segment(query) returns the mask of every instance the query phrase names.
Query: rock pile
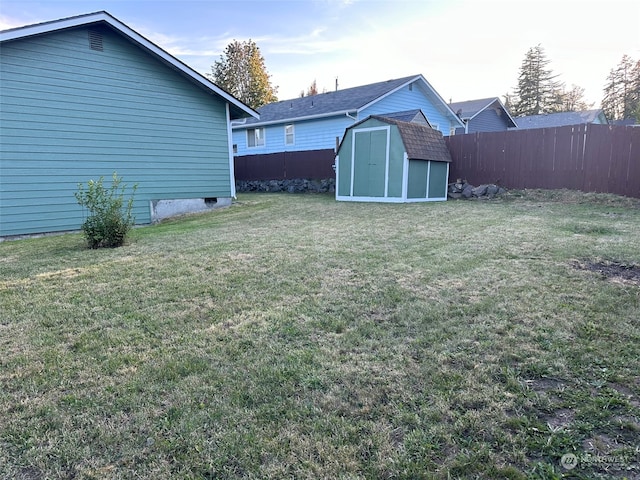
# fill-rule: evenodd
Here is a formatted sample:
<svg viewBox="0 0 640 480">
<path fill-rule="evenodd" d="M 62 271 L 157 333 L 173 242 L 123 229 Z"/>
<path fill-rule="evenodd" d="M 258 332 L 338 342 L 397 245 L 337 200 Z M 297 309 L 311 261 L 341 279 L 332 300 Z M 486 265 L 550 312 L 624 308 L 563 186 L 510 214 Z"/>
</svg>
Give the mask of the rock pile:
<svg viewBox="0 0 640 480">
<path fill-rule="evenodd" d="M 494 184 L 485 184 L 475 187 L 467 182 L 466 180 L 457 179 L 457 181 L 448 185 L 448 197 L 454 199 L 487 198 L 492 198 L 498 195 L 504 194 L 507 190 Z"/>
<path fill-rule="evenodd" d="M 310 180 L 308 179 L 292 179 L 288 180 L 248 181 L 236 181 L 236 190 L 239 192 L 267 192 L 310 193 L 318 193 L 335 192 L 335 179 Z"/>
</svg>

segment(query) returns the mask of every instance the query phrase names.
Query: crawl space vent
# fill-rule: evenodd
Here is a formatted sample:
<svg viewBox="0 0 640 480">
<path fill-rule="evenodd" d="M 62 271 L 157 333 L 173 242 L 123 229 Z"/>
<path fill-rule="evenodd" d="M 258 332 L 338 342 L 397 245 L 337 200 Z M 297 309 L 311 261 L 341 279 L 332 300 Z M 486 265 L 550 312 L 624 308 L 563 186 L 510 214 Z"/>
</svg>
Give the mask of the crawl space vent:
<svg viewBox="0 0 640 480">
<path fill-rule="evenodd" d="M 89 43 L 90 49 L 98 51 L 103 51 L 103 37 L 101 33 L 93 30 L 89 30 L 88 33 Z"/>
</svg>

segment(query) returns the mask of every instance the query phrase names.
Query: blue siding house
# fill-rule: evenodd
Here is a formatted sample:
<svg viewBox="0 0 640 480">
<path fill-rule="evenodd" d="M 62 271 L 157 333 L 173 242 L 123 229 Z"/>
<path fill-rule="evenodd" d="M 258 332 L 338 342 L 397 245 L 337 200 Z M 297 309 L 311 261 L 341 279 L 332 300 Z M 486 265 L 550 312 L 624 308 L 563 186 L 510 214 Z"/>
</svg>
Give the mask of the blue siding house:
<svg viewBox="0 0 640 480">
<path fill-rule="evenodd" d="M 575 125 L 584 124 L 600 124 L 607 125 L 609 123 L 602 109 L 595 109 L 576 112 L 565 112 L 517 117 L 516 120 L 518 129 L 548 128 Z"/>
<path fill-rule="evenodd" d="M 448 105 L 464 123 L 464 128 L 460 128 L 456 130 L 456 134 L 502 131 L 517 127 L 516 122 L 502 102 L 496 97 L 452 103 Z"/>
<path fill-rule="evenodd" d="M 453 134 L 457 128 L 464 128 L 464 124 L 421 74 L 340 90 L 272 103 L 259 108 L 260 119 L 248 118 L 232 123 L 234 151 L 238 157 L 278 154 L 282 152 L 292 153 L 291 157 L 301 159 L 310 152 L 319 153 L 329 162 L 333 163 L 337 146 L 348 127 L 372 115 L 383 115 L 395 112 L 421 112 L 432 127 L 446 135 Z"/>
<path fill-rule="evenodd" d="M 235 192 L 230 121 L 246 117 L 258 118 L 256 112 L 106 12 L 98 12 L 0 32 L 0 237 L 80 229 L 85 213 L 74 197 L 78 184 L 103 176 L 108 184 L 114 171 L 129 185 L 138 184 L 134 207 L 135 223 L 148 223 L 172 214 L 202 209 L 214 204 L 229 203 Z"/>
</svg>

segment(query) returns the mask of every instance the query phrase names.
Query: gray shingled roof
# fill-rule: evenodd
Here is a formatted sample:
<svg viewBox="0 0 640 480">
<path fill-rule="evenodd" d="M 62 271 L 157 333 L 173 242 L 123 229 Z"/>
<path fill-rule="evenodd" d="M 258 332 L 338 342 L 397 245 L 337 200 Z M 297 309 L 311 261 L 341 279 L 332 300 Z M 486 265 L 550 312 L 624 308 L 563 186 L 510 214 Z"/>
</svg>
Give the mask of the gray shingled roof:
<svg viewBox="0 0 640 480">
<path fill-rule="evenodd" d="M 368 118 L 374 118 L 389 124 L 393 124 L 397 126 L 404 144 L 409 159 L 420 160 L 428 160 L 448 162 L 452 161 L 450 153 L 443 136 L 441 132 L 421 123 L 400 121 L 396 119 L 385 116 L 372 116 Z"/>
<path fill-rule="evenodd" d="M 431 126 L 423 112 L 419 109 L 412 110 L 404 111 L 400 112 L 386 113 L 383 115 L 385 118 L 389 118 L 401 121 L 419 123 Z"/>
<path fill-rule="evenodd" d="M 589 123 L 593 123 L 603 111 L 602 109 L 596 109 L 577 112 L 566 112 L 528 116 L 516 117 L 518 128 L 522 129 L 545 128 L 556 127 Z"/>
<path fill-rule="evenodd" d="M 461 118 L 466 120 L 474 116 L 489 105 L 497 100 L 497 96 L 489 98 L 450 103 L 449 105 L 453 112 Z"/>
<path fill-rule="evenodd" d="M 481 112 L 492 105 L 496 101 L 507 115 L 507 118 L 511 120 L 513 127 L 517 126 L 516 120 L 514 119 L 498 97 L 492 97 L 488 98 L 450 103 L 449 106 L 462 120 L 468 121 L 472 119 Z"/>
<path fill-rule="evenodd" d="M 406 77 L 325 93 L 271 103 L 257 109 L 261 120 L 250 119 L 244 124 L 262 123 L 317 116 L 334 113 L 338 114 L 342 112 L 354 112 L 385 95 L 416 79 L 421 78 L 420 74 Z"/>
</svg>

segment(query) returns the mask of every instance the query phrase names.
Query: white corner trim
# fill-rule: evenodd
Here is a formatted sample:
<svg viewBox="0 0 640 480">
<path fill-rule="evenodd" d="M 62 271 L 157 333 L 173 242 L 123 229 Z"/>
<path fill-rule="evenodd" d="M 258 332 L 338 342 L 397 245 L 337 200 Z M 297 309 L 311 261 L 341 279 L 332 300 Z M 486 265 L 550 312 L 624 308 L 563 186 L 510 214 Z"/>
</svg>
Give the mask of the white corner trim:
<svg viewBox="0 0 640 480">
<path fill-rule="evenodd" d="M 233 142 L 231 126 L 230 113 L 230 108 L 229 103 L 225 103 L 226 119 L 226 124 L 228 144 L 229 165 L 230 179 L 230 189 L 231 197 L 235 199 L 236 197 L 235 174 L 235 170 L 233 148 Z"/>
</svg>

